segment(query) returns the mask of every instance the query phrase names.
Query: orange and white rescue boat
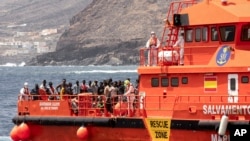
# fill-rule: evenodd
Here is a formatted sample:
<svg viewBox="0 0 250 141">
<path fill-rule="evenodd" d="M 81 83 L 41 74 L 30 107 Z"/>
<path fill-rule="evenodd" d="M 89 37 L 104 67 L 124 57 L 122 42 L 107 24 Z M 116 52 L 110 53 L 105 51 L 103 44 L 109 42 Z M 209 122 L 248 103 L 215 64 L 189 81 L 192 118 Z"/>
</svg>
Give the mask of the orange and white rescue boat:
<svg viewBox="0 0 250 141">
<path fill-rule="evenodd" d="M 138 68 L 139 82 L 139 92 L 136 98 L 134 110 L 128 108 L 127 103 L 122 101 L 115 106 L 113 114 L 108 113 L 105 108 L 96 108 L 92 107 L 93 94 L 85 93 L 78 95 L 78 114 L 74 114 L 71 104 L 71 100 L 66 99 L 60 100 L 54 100 L 18 101 L 18 114 L 12 119 L 15 125 L 10 133 L 13 140 L 34 141 L 52 141 L 56 140 L 67 141 L 78 141 L 82 140 L 95 141 L 164 141 L 234 141 L 238 137 L 242 137 L 238 139 L 243 141 L 248 134 L 250 115 L 250 83 L 249 79 L 250 75 L 250 0 L 205 0 L 201 2 L 192 0 L 171 3 L 167 13 L 166 22 L 161 41 L 161 46 L 158 50 L 157 66 L 145 63 L 147 59 L 145 56 L 146 49 L 140 49 L 140 64 Z M 177 39 L 181 30 L 184 34 L 185 45 L 184 48 L 184 66 L 179 65 L 178 49 L 172 48 Z M 103 97 L 104 106 L 106 104 L 105 96 Z"/>
</svg>

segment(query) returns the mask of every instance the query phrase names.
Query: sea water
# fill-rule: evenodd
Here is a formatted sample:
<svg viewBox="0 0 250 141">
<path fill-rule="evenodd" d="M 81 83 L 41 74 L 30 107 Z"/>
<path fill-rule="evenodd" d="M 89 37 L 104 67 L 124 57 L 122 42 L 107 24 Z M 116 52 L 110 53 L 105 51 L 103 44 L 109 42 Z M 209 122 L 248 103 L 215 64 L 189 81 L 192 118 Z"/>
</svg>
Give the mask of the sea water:
<svg viewBox="0 0 250 141">
<path fill-rule="evenodd" d="M 28 82 L 30 91 L 34 87 L 36 83 L 40 85 L 44 79 L 48 82 L 53 82 L 53 85 L 56 86 L 61 83 L 64 78 L 69 82 L 74 84 L 77 79 L 80 83 L 82 80 L 86 80 L 86 82 L 95 80 L 102 81 L 111 78 L 115 81 L 121 80 L 123 81 L 129 77 L 133 83 L 138 78 L 137 71 L 137 66 L 23 66 L 15 65 L 9 66 L 3 65 L 5 66 L 0 66 L 0 141 L 10 141 L 9 133 L 14 125 L 12 122 L 12 118 L 17 114 L 17 96 L 20 90 L 23 86 L 24 82 Z"/>
</svg>

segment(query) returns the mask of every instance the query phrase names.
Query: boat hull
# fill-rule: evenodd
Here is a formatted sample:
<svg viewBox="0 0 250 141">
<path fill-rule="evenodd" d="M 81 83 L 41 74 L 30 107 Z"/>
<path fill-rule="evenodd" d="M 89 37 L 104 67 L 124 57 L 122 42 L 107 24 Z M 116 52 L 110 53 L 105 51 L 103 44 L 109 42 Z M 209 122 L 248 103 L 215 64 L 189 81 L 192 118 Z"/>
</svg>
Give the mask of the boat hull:
<svg viewBox="0 0 250 141">
<path fill-rule="evenodd" d="M 91 141 L 105 141 L 103 140 L 116 141 L 122 140 L 131 141 L 149 141 L 151 140 L 149 135 L 145 129 L 123 128 L 100 127 L 87 126 L 89 127 L 86 127 L 88 131 L 88 136 L 86 140 Z M 52 141 L 56 140 L 65 141 L 78 141 L 82 140 L 77 137 L 77 131 L 79 128 L 79 126 L 47 126 L 33 125 L 29 127 L 31 127 L 31 131 L 32 131 L 30 139 L 33 141 Z"/>
<path fill-rule="evenodd" d="M 159 141 L 163 140 L 166 141 L 191 141 L 189 140 L 195 141 L 229 141 L 231 136 L 227 135 L 223 136 L 221 140 L 221 137 L 215 132 L 217 131 L 209 131 L 181 130 L 175 129 L 171 130 L 170 135 L 170 136 L 166 138 L 162 136 L 156 136 L 152 138 L 151 137 L 146 129 L 124 128 L 119 128 L 97 127 L 93 127 L 89 126 L 87 127 L 88 133 L 88 138 L 85 140 L 92 141 L 102 141 L 106 140 L 111 141 Z M 31 135 L 29 139 L 33 141 L 52 141 L 56 140 L 65 141 L 80 141 L 82 140 L 78 138 L 76 134 L 79 127 L 77 126 L 49 126 L 33 125 L 29 125 L 29 126 L 31 130 Z"/>
<path fill-rule="evenodd" d="M 113 117 L 105 118 L 69 117 L 49 117 L 27 116 L 18 116 L 13 118 L 13 122 L 18 125 L 24 122 L 28 125 L 30 133 L 29 140 L 36 141 L 54 141 L 55 139 L 65 141 L 78 141 L 83 140 L 78 138 L 77 133 L 80 127 L 86 128 L 87 132 L 87 136 L 85 140 L 92 141 L 101 141 L 105 140 L 114 141 L 160 141 L 191 141 L 230 141 L 230 136 L 228 131 L 225 136 L 220 137 L 217 133 L 217 129 L 215 128 L 219 126 L 219 121 L 210 122 L 203 122 L 196 120 L 183 120 L 148 118 L 115 118 Z M 230 127 L 234 124 L 230 123 Z"/>
</svg>

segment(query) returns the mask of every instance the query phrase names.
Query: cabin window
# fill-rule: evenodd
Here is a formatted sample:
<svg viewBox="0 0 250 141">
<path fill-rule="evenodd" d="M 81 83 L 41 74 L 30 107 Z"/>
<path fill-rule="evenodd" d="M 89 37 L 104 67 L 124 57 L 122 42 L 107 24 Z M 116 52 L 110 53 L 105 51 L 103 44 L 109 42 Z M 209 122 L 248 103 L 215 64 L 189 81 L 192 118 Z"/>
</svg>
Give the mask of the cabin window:
<svg viewBox="0 0 250 141">
<path fill-rule="evenodd" d="M 188 42 L 192 42 L 193 40 L 193 29 L 187 29 L 185 32 L 185 41 Z"/>
<path fill-rule="evenodd" d="M 236 89 L 236 79 L 235 78 L 231 78 L 230 81 L 230 89 L 231 91 L 235 91 Z"/>
<path fill-rule="evenodd" d="M 220 29 L 220 33 L 221 41 L 225 42 L 229 42 L 234 41 L 235 35 L 235 26 L 222 26 L 218 29 Z"/>
<path fill-rule="evenodd" d="M 250 25 L 245 25 L 242 27 L 241 36 L 241 41 L 250 41 Z"/>
<path fill-rule="evenodd" d="M 157 78 L 152 78 L 151 81 L 151 86 L 154 87 L 159 87 L 159 79 Z"/>
<path fill-rule="evenodd" d="M 208 41 L 208 28 L 207 27 L 203 27 L 202 30 L 202 41 Z"/>
<path fill-rule="evenodd" d="M 167 78 L 162 78 L 161 81 L 161 86 L 164 87 L 168 87 L 169 85 L 169 79 Z"/>
<path fill-rule="evenodd" d="M 178 87 L 179 85 L 179 81 L 178 77 L 172 77 L 171 80 L 171 86 L 174 87 Z"/>
<path fill-rule="evenodd" d="M 201 29 L 200 28 L 196 28 L 195 31 L 195 40 L 196 42 L 200 42 L 201 40 Z"/>
<path fill-rule="evenodd" d="M 211 30 L 211 41 L 218 41 L 218 32 L 216 28 L 217 27 L 212 27 Z"/>
<path fill-rule="evenodd" d="M 241 83 L 249 83 L 249 77 L 247 76 L 242 76 L 241 79 Z"/>
<path fill-rule="evenodd" d="M 188 78 L 186 77 L 182 77 L 182 84 L 188 84 Z"/>
</svg>

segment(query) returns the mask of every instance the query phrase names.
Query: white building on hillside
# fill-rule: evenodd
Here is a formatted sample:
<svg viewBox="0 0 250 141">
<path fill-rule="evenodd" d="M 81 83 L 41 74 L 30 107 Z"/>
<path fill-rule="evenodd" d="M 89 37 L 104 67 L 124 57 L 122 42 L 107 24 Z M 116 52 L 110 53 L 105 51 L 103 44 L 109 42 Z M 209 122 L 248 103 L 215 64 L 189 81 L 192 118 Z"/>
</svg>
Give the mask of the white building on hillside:
<svg viewBox="0 0 250 141">
<path fill-rule="evenodd" d="M 41 31 L 40 34 L 40 35 L 44 36 L 48 35 L 55 34 L 57 33 L 57 29 L 45 29 Z"/>
</svg>

